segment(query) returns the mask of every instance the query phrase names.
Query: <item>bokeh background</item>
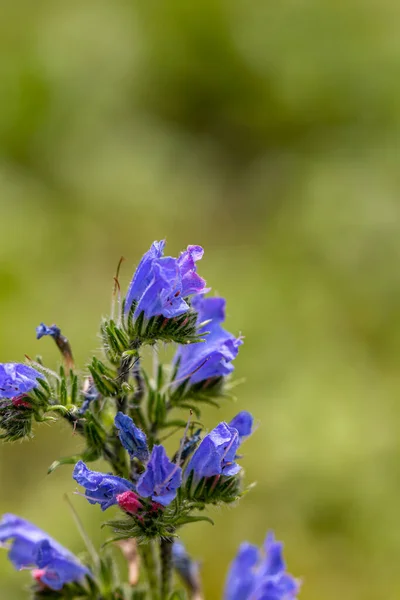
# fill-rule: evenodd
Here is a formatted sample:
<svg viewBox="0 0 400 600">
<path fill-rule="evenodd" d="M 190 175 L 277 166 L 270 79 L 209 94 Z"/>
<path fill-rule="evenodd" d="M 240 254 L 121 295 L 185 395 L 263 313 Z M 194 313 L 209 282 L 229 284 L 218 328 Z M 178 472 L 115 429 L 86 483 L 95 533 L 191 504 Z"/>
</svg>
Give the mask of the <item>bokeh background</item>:
<svg viewBox="0 0 400 600">
<path fill-rule="evenodd" d="M 131 1 L 127 0 L 7 0 L 0 5 L 0 360 L 4 362 L 40 352 L 49 366 L 57 366 L 58 355 L 50 340 L 35 341 L 35 325 L 56 322 L 70 338 L 77 360 L 83 369 L 90 352 L 100 346 L 96 333 L 101 315 L 109 311 L 112 280 L 120 255 L 126 257 L 121 281 L 126 286 L 137 262 L 153 240 L 166 237 L 172 256 L 192 242 L 207 249 L 200 270 L 214 290 L 228 298 L 228 329 L 247 336 L 236 364 L 236 378 L 247 378 L 237 390 L 237 405 L 226 403 L 218 414 L 206 413 L 208 427 L 244 408 L 252 410 L 261 425 L 244 449 L 247 480 L 258 484 L 235 509 L 211 511 L 216 525 L 194 524 L 183 532 L 190 551 L 202 561 L 206 599 L 219 599 L 227 566 L 243 538 L 259 544 L 270 527 L 285 541 L 290 571 L 304 577 L 303 599 L 398 600 L 400 593 L 399 435 L 400 257 L 400 4 L 392 0 L 280 0 Z M 76 552 L 82 547 L 62 494 L 76 489 L 68 466 L 47 477 L 46 468 L 56 458 L 79 449 L 80 443 L 63 424 L 38 428 L 34 442 L 0 447 L 0 509 L 30 518 Z M 21 600 L 30 574 L 14 573 L 3 552 L 0 557 L 0 598 Z M 72 499 L 94 540 L 100 543 L 108 535 L 98 527 L 104 516 L 78 496 Z"/>
</svg>

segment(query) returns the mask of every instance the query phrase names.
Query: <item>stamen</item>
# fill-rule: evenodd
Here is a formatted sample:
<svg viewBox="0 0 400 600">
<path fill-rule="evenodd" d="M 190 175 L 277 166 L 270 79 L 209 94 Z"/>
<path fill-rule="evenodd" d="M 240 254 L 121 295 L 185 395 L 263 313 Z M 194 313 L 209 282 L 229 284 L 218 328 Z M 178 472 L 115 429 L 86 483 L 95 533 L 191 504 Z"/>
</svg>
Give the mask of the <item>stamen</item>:
<svg viewBox="0 0 400 600">
<path fill-rule="evenodd" d="M 91 500 L 98 503 L 101 503 L 101 501 L 99 498 L 95 498 L 87 495 L 78 491 L 74 491 L 73 494 L 83 497 L 88 500 Z M 104 500 L 109 500 L 106 498 L 104 498 Z"/>
<path fill-rule="evenodd" d="M 182 377 L 178 379 L 176 379 L 166 384 L 161 391 L 161 393 L 165 393 L 168 389 L 170 387 L 175 384 L 180 383 L 191 377 L 197 372 L 207 363 L 210 358 L 210 356 L 208 356 L 204 361 L 191 372 L 189 374 Z"/>
<path fill-rule="evenodd" d="M 190 408 L 190 414 L 185 428 L 183 437 L 182 437 L 178 454 L 176 462 L 177 465 L 180 466 L 180 463 L 182 454 L 186 440 L 187 433 L 190 425 L 192 414 L 193 416 L 193 412 Z"/>
<path fill-rule="evenodd" d="M 236 432 L 233 436 L 224 453 L 221 460 L 222 462 L 229 451 L 235 441 L 239 435 L 237 431 Z"/>
</svg>

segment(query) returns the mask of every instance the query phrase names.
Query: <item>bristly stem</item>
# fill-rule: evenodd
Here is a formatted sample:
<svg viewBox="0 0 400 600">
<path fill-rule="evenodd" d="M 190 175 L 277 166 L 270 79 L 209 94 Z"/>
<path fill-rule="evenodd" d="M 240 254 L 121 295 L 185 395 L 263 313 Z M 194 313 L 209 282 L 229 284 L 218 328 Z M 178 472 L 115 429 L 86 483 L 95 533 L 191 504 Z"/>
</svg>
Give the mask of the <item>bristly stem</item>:
<svg viewBox="0 0 400 600">
<path fill-rule="evenodd" d="M 127 382 L 129 378 L 132 361 L 132 356 L 127 358 L 123 358 L 120 365 L 118 369 L 118 380 L 121 388 L 123 383 Z M 123 393 L 120 397 L 118 397 L 116 402 L 117 406 L 117 410 L 123 413 L 126 413 L 127 407 L 127 394 Z"/>
<path fill-rule="evenodd" d="M 136 425 L 146 432 L 147 428 L 146 422 L 142 411 L 140 405 L 144 397 L 146 392 L 145 381 L 142 374 L 141 366 L 140 362 L 140 358 L 138 355 L 133 366 L 132 373 L 136 383 L 136 388 L 133 397 L 134 402 L 130 409 L 130 415 L 134 421 Z"/>
<path fill-rule="evenodd" d="M 172 548 L 173 542 L 171 539 L 163 538 L 160 542 L 160 551 L 161 573 L 161 600 L 167 600 L 171 594 L 172 580 Z"/>
<path fill-rule="evenodd" d="M 149 588 L 149 598 L 152 600 L 160 600 L 159 591 L 159 571 L 155 551 L 154 542 L 150 541 L 148 543 L 140 544 L 139 547 L 139 551 L 141 559 L 146 575 Z"/>
<path fill-rule="evenodd" d="M 141 370 L 140 358 L 138 356 L 133 367 L 133 374 L 136 384 L 136 389 L 134 393 L 134 398 L 135 404 L 140 404 L 145 394 L 146 389 L 145 386 L 145 382 Z"/>
</svg>

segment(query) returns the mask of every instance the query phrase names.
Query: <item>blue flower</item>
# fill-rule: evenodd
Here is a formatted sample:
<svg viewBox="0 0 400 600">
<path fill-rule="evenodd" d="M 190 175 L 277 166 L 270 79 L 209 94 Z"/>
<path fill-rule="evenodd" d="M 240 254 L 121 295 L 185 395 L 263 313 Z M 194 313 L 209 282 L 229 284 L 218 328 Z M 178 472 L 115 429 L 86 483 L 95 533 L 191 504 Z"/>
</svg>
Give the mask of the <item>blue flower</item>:
<svg viewBox="0 0 400 600">
<path fill-rule="evenodd" d="M 144 254 L 136 270 L 127 292 L 125 309 L 128 311 L 134 301 L 138 301 L 152 281 L 153 277 L 152 267 L 154 261 L 162 257 L 163 255 L 165 244 L 165 239 L 159 242 L 155 241 L 151 246 L 149 251 Z"/>
<path fill-rule="evenodd" d="M 61 330 L 55 325 L 53 325 L 49 327 L 47 326 L 43 323 L 41 323 L 36 329 L 36 336 L 38 340 L 40 339 L 44 336 L 50 336 L 56 338 L 60 337 L 61 334 Z"/>
<path fill-rule="evenodd" d="M 79 461 L 75 466 L 73 473 L 73 477 L 78 484 L 85 488 L 85 496 L 91 504 L 99 503 L 103 511 L 112 506 L 118 503 L 117 496 L 127 491 L 135 491 L 134 484 L 124 478 L 90 470 L 83 461 Z"/>
<path fill-rule="evenodd" d="M 175 541 L 172 548 L 172 561 L 175 569 L 182 579 L 192 592 L 200 591 L 200 579 L 199 564 L 190 557 L 186 550 L 184 545 L 179 541 Z"/>
<path fill-rule="evenodd" d="M 252 433 L 253 422 L 254 420 L 252 415 L 247 411 L 241 411 L 229 422 L 229 426 L 235 428 L 238 432 L 241 440 L 248 436 Z"/>
<path fill-rule="evenodd" d="M 225 588 L 224 600 L 246 600 L 250 597 L 255 585 L 255 578 L 256 568 L 260 558 L 260 554 L 257 547 L 246 542 L 241 544 L 237 555 L 231 565 L 229 570 Z"/>
<path fill-rule="evenodd" d="M 0 398 L 6 398 L 11 399 L 23 394 L 25 394 L 37 387 L 38 383 L 37 378 L 45 378 L 42 374 L 33 368 L 27 365 L 19 363 L 0 363 Z"/>
<path fill-rule="evenodd" d="M 78 411 L 79 415 L 84 415 L 89 408 L 92 402 L 99 399 L 100 395 L 94 383 L 92 378 L 87 378 L 85 381 L 84 387 L 82 391 L 83 400 L 82 404 Z"/>
<path fill-rule="evenodd" d="M 143 310 L 146 318 L 161 315 L 167 318 L 172 318 L 180 315 L 190 310 L 185 298 L 205 290 L 205 282 L 196 272 L 196 262 L 202 258 L 203 250 L 200 246 L 190 246 L 177 258 L 163 257 L 165 241 L 153 242 L 150 249 L 143 257 L 137 268 L 127 293 L 124 310 L 129 311 L 133 302 L 137 303 L 134 314 L 136 318 Z"/>
<path fill-rule="evenodd" d="M 115 425 L 118 430 L 118 435 L 123 446 L 128 452 L 131 458 L 137 457 L 140 461 L 145 462 L 149 459 L 149 452 L 147 444 L 147 437 L 143 431 L 136 427 L 132 419 L 127 415 L 121 412 L 118 412 L 115 418 Z"/>
<path fill-rule="evenodd" d="M 179 366 L 176 377 L 177 381 L 190 378 L 190 383 L 194 384 L 210 378 L 228 376 L 233 370 L 232 362 L 238 353 L 239 346 L 243 343 L 241 338 L 236 338 L 220 326 L 225 319 L 225 307 L 226 301 L 222 298 L 212 297 L 206 298 L 202 295 L 196 295 L 192 300 L 192 306 L 198 313 L 198 324 L 210 320 L 212 321 L 199 329 L 199 334 L 210 332 L 205 337 L 205 342 L 187 345 L 181 345 L 175 355 L 175 362 L 179 360 Z"/>
<path fill-rule="evenodd" d="M 286 566 L 282 554 L 284 545 L 280 542 L 276 542 L 273 534 L 268 533 L 264 546 L 265 552 L 263 556 L 256 547 L 244 542 L 240 547 L 238 553 L 229 570 L 224 593 L 224 600 L 262 600 L 295 600 L 300 587 L 299 582 L 286 572 Z"/>
<path fill-rule="evenodd" d="M 79 581 L 86 575 L 90 575 L 90 571 L 78 561 L 75 556 L 44 532 L 28 521 L 11 514 L 5 514 L 0 523 L 0 543 L 11 542 L 8 557 L 17 570 L 25 568 L 40 569 L 35 575 L 45 585 L 53 590 L 61 590 L 64 584 Z"/>
<path fill-rule="evenodd" d="M 192 470 L 195 483 L 203 478 L 213 477 L 217 475 L 232 476 L 238 473 L 241 468 L 235 461 L 236 453 L 240 443 L 240 438 L 237 430 L 222 422 L 207 435 L 203 439 L 191 458 L 185 471 L 185 478 L 187 478 Z"/>
<path fill-rule="evenodd" d="M 140 477 L 137 484 L 137 491 L 143 498 L 150 497 L 154 501 L 164 506 L 168 505 L 173 501 L 176 496 L 177 490 L 180 487 L 182 478 L 182 471 L 180 467 L 169 460 L 166 454 L 164 447 L 160 445 L 155 445 L 152 450 L 151 456 L 145 471 Z"/>
</svg>

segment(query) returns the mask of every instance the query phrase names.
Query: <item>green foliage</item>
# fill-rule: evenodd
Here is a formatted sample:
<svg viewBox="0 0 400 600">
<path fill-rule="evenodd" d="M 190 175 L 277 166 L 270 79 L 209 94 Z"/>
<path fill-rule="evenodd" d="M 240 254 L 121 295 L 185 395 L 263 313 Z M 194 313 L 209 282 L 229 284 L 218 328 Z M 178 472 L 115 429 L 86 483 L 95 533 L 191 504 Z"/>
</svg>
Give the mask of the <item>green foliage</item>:
<svg viewBox="0 0 400 600">
<path fill-rule="evenodd" d="M 12 442 L 26 438 L 32 437 L 32 424 L 34 411 L 30 408 L 22 406 L 18 407 L 9 406 L 9 402 L 2 402 L 0 406 L 0 439 Z"/>
<path fill-rule="evenodd" d="M 195 501 L 199 504 L 203 503 L 206 504 L 231 503 L 237 500 L 241 497 L 241 480 L 237 477 L 232 477 L 216 476 L 212 478 L 204 478 L 194 484 L 193 479 L 193 470 L 188 477 L 184 488 L 186 496 L 190 499 Z"/>
<path fill-rule="evenodd" d="M 214 524 L 208 516 L 198 515 L 192 515 L 193 510 L 202 510 L 205 503 L 186 500 L 179 493 L 177 499 L 165 508 L 152 506 L 151 503 L 136 515 L 129 515 L 127 518 L 107 521 L 105 525 L 111 527 L 116 535 L 111 541 L 122 539 L 136 538 L 139 543 L 146 543 L 150 540 L 164 538 L 171 538 L 176 536 L 176 530 L 186 524 L 204 521 Z"/>
<path fill-rule="evenodd" d="M 136 304 L 134 301 L 129 311 L 126 315 L 125 312 L 125 306 L 122 302 L 122 313 L 121 317 L 124 330 L 128 336 L 129 344 L 127 350 L 144 345 L 152 345 L 158 342 L 185 344 L 201 342 L 202 338 L 197 332 L 197 313 L 192 309 L 182 315 L 169 319 L 162 316 L 151 317 L 150 319 L 146 319 L 143 311 L 134 319 Z M 114 325 L 107 328 L 110 332 L 119 337 L 123 337 Z M 190 305 L 190 299 L 185 297 L 185 301 Z"/>
</svg>

